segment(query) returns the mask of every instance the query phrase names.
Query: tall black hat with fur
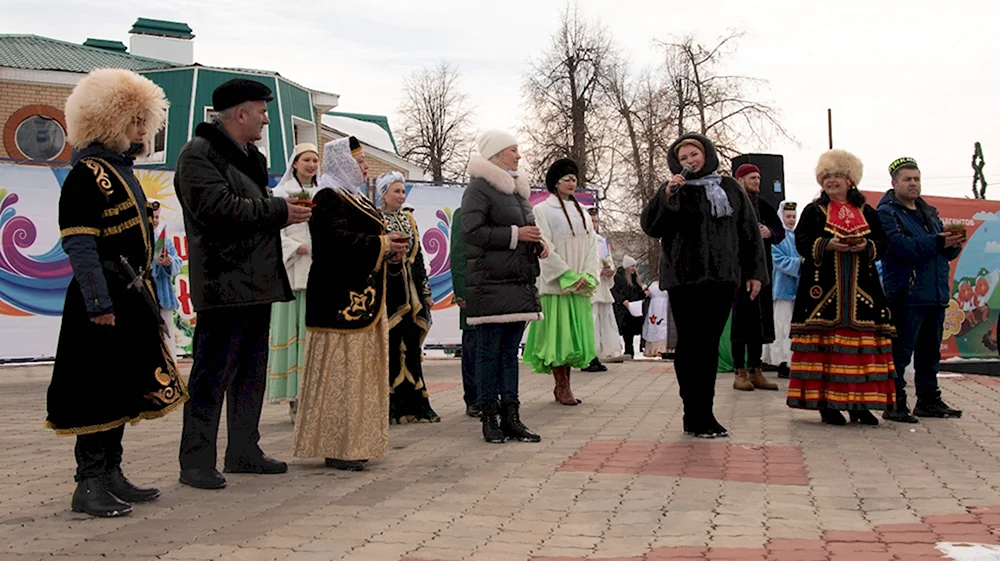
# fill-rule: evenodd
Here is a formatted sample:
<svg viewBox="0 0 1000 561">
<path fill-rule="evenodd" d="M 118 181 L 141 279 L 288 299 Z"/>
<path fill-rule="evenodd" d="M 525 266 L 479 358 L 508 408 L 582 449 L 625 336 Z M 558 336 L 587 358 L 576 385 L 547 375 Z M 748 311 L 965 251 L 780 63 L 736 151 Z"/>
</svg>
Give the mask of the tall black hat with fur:
<svg viewBox="0 0 1000 561">
<path fill-rule="evenodd" d="M 562 158 L 553 163 L 547 171 L 545 179 L 547 190 L 554 193 L 559 180 L 568 175 L 578 175 L 579 170 L 577 165 L 573 160 L 566 158 Z"/>
</svg>

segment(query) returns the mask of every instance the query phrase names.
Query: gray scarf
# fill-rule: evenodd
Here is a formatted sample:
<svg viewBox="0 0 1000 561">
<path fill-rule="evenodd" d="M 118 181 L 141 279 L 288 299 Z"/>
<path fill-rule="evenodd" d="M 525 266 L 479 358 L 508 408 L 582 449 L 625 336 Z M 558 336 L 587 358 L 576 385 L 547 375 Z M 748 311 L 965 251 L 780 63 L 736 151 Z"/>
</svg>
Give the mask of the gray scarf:
<svg viewBox="0 0 1000 561">
<path fill-rule="evenodd" d="M 712 215 L 717 218 L 720 217 L 730 216 L 734 213 L 725 190 L 721 187 L 722 177 L 714 173 L 697 179 L 690 179 L 685 181 L 685 185 L 692 185 L 704 187 L 706 195 L 711 203 L 712 211 Z"/>
</svg>

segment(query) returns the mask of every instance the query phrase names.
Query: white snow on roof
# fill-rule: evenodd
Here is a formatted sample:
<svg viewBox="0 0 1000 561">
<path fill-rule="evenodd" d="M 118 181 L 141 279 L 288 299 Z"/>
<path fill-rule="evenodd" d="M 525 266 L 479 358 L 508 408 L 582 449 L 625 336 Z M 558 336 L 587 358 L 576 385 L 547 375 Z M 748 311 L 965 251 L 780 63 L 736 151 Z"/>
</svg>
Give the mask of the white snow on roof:
<svg viewBox="0 0 1000 561">
<path fill-rule="evenodd" d="M 322 120 L 323 124 L 345 135 L 356 137 L 360 142 L 392 154 L 396 154 L 393 144 L 387 132 L 378 125 L 343 116 L 323 115 Z"/>
</svg>

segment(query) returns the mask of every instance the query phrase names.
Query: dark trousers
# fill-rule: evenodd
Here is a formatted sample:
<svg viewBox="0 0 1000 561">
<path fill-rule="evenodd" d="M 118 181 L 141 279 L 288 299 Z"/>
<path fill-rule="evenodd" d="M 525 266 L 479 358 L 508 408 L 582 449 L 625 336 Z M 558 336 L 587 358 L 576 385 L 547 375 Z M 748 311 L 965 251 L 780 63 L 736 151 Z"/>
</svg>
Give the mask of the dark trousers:
<svg viewBox="0 0 1000 561">
<path fill-rule="evenodd" d="M 188 384 L 190 397 L 184 406 L 184 420 L 180 451 L 180 469 L 203 468 L 215 468 L 217 458 L 217 439 L 223 401 L 227 404 L 228 443 L 225 457 L 227 463 L 234 463 L 242 458 L 255 459 L 263 455 L 257 444 L 260 436 L 258 428 L 265 392 L 268 351 L 268 338 L 271 308 L 270 304 L 205 310 L 198 314 L 193 345 L 193 364 Z"/>
<path fill-rule="evenodd" d="M 732 307 L 732 300 L 736 287 L 733 283 L 707 282 L 698 284 L 677 286 L 668 290 L 670 303 L 675 318 L 677 337 L 674 364 L 685 416 L 687 422 L 699 423 L 712 416 L 718 361 L 719 343 Z"/>
<path fill-rule="evenodd" d="M 628 314 L 624 321 L 621 329 L 624 342 L 625 354 L 634 357 L 635 353 L 634 346 L 634 338 L 642 334 L 643 318 L 636 318 Z M 640 352 L 642 349 L 642 341 L 640 338 Z"/>
<path fill-rule="evenodd" d="M 75 455 L 77 463 L 76 481 L 97 477 L 118 468 L 121 464 L 123 451 L 122 442 L 125 428 L 124 424 L 116 428 L 101 432 L 76 436 Z"/>
<path fill-rule="evenodd" d="M 488 324 L 477 326 L 476 367 L 479 406 L 483 407 L 486 403 L 494 402 L 499 398 L 501 404 L 518 403 L 518 352 L 526 323 Z"/>
<path fill-rule="evenodd" d="M 945 308 L 940 306 L 924 307 L 908 307 L 897 305 L 892 307 L 892 314 L 897 336 L 893 341 L 893 357 L 896 374 L 895 382 L 897 395 L 905 395 L 905 370 L 913 359 L 915 378 L 914 382 L 917 398 L 932 399 L 938 397 L 938 386 L 937 377 L 941 355 L 940 348 L 943 335 L 943 324 L 945 317 Z"/>
<path fill-rule="evenodd" d="M 463 331 L 462 340 L 462 382 L 463 380 L 464 401 L 467 406 L 478 406 L 478 397 L 476 367 L 477 345 L 477 329 L 469 329 Z"/>
<path fill-rule="evenodd" d="M 740 340 L 732 340 L 731 343 L 734 367 L 738 369 L 749 368 L 749 369 L 760 368 L 762 365 L 763 344 L 758 342 L 752 342 Z"/>
</svg>

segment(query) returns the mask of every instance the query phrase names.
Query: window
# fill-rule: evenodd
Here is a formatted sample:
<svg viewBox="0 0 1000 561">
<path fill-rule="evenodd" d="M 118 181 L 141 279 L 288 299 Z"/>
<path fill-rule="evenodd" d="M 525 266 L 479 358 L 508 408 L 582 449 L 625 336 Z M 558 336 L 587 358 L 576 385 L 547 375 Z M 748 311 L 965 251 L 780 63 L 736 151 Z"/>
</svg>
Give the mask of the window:
<svg viewBox="0 0 1000 561">
<path fill-rule="evenodd" d="M 37 161 L 46 161 L 53 160 L 62 153 L 65 145 L 66 137 L 64 129 L 57 119 L 42 115 L 33 115 L 20 122 L 17 126 L 14 137 L 17 148 L 21 153 L 29 159 Z"/>
<path fill-rule="evenodd" d="M 316 132 L 316 126 L 312 123 L 298 117 L 292 116 L 293 130 L 293 144 L 296 145 L 304 143 L 317 143 Z"/>
<path fill-rule="evenodd" d="M 158 134 L 153 137 L 152 142 L 152 147 L 150 155 L 144 158 L 137 158 L 134 163 L 138 165 L 145 164 L 166 164 L 166 145 L 167 133 L 169 126 L 169 109 L 165 119 L 165 126 Z"/>
<path fill-rule="evenodd" d="M 266 163 L 270 168 L 269 145 L 269 125 L 264 125 L 261 139 L 253 143 L 264 156 Z M 207 106 L 205 108 L 205 122 L 214 123 L 219 112 L 214 111 L 211 107 Z"/>
</svg>

